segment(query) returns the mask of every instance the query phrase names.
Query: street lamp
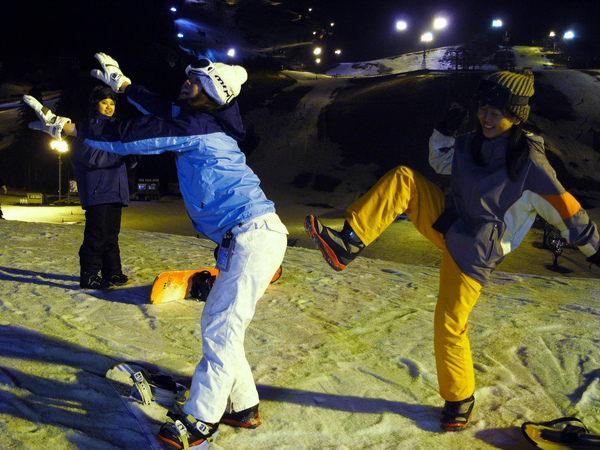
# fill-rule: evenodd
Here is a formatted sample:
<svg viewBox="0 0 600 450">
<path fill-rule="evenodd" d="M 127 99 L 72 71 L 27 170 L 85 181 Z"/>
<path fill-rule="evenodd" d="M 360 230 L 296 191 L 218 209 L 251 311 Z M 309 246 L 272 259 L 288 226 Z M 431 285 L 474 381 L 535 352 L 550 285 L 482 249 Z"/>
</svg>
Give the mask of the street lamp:
<svg viewBox="0 0 600 450">
<path fill-rule="evenodd" d="M 426 55 L 427 43 L 432 41 L 433 39 L 433 34 L 430 32 L 425 32 L 421 37 L 421 43 L 422 41 L 424 45 L 423 56 L 422 65 L 422 69 L 426 69 Z"/>
<path fill-rule="evenodd" d="M 50 145 L 53 150 L 57 151 L 58 155 L 58 200 L 60 203 L 62 196 L 61 182 L 62 174 L 62 154 L 67 152 L 69 150 L 66 141 L 52 140 Z"/>
<path fill-rule="evenodd" d="M 440 17 L 436 17 L 435 19 L 434 17 L 433 27 L 435 30 L 439 30 L 443 29 L 447 26 L 448 22 L 446 18 Z"/>
<path fill-rule="evenodd" d="M 402 20 L 400 20 L 396 22 L 396 30 L 399 31 L 406 31 L 408 27 L 408 23 Z"/>
<path fill-rule="evenodd" d="M 553 52 L 556 52 L 556 41 L 555 36 L 556 38 L 556 34 L 554 31 L 550 31 L 549 36 L 550 39 L 552 43 L 553 48 Z"/>
<path fill-rule="evenodd" d="M 508 67 L 509 65 L 508 58 L 509 52 L 508 47 L 510 39 L 510 37 L 508 33 L 509 32 L 505 30 L 501 41 L 500 47 L 502 46 L 501 44 L 504 43 L 504 52 L 505 66 Z M 494 19 L 492 22 L 492 27 L 498 29 L 499 29 L 503 28 L 504 24 L 502 20 L 500 19 Z"/>
</svg>

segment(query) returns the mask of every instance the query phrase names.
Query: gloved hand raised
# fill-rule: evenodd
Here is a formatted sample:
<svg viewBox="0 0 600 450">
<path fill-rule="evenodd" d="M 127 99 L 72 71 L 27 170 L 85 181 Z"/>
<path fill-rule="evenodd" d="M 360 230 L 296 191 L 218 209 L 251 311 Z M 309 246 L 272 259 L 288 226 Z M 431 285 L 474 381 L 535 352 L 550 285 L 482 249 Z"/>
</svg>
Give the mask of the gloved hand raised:
<svg viewBox="0 0 600 450">
<path fill-rule="evenodd" d="M 28 95 L 23 95 L 23 101 L 34 110 L 40 121 L 38 122 L 32 122 L 28 124 L 29 128 L 46 132 L 59 141 L 62 140 L 62 130 L 65 124 L 71 122 L 71 119 L 64 117 L 58 116 L 52 112 L 49 108 L 45 107 L 35 98 Z"/>
<path fill-rule="evenodd" d="M 92 76 L 100 80 L 112 88 L 115 92 L 119 93 L 123 83 L 127 82 L 127 83 L 131 84 L 131 80 L 124 75 L 121 70 L 117 61 L 110 57 L 110 56 L 103 53 L 96 53 L 95 57 L 102 66 L 102 70 L 95 69 L 90 72 Z"/>
<path fill-rule="evenodd" d="M 452 103 L 446 114 L 445 118 L 437 124 L 435 127 L 442 135 L 454 137 L 459 130 L 469 121 L 469 111 L 457 103 Z"/>
</svg>

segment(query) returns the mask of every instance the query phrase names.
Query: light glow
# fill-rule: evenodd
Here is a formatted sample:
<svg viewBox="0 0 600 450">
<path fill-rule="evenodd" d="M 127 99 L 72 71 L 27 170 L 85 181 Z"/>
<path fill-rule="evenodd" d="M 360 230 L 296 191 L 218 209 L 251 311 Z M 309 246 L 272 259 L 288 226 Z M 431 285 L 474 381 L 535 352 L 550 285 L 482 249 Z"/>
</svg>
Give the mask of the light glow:
<svg viewBox="0 0 600 450">
<path fill-rule="evenodd" d="M 66 141 L 64 141 L 52 140 L 50 144 L 51 149 L 56 151 L 60 153 L 64 153 L 68 151 L 68 145 Z"/>
<path fill-rule="evenodd" d="M 396 30 L 400 31 L 404 31 L 408 28 L 408 24 L 404 21 L 397 21 L 396 24 Z"/>
<path fill-rule="evenodd" d="M 433 25 L 434 29 L 439 30 L 443 29 L 444 28 L 448 25 L 448 22 L 446 18 L 440 17 L 436 17 L 434 20 Z"/>
</svg>

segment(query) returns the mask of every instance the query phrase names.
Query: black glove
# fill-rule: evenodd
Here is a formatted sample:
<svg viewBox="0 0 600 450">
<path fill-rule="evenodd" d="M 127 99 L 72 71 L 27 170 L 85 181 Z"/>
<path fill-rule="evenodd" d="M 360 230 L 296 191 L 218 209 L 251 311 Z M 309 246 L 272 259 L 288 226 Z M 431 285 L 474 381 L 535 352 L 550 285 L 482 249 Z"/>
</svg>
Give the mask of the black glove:
<svg viewBox="0 0 600 450">
<path fill-rule="evenodd" d="M 460 129 L 468 122 L 469 118 L 468 110 L 464 108 L 457 103 L 452 103 L 446 114 L 445 118 L 434 127 L 441 133 L 446 136 L 455 136 Z"/>
<path fill-rule="evenodd" d="M 131 154 L 123 157 L 123 161 L 124 161 L 128 170 L 136 167 L 139 161 L 141 161 L 141 155 L 137 155 Z"/>
<path fill-rule="evenodd" d="M 587 258 L 587 261 L 598 266 L 600 266 L 600 250 L 593 255 Z"/>
</svg>

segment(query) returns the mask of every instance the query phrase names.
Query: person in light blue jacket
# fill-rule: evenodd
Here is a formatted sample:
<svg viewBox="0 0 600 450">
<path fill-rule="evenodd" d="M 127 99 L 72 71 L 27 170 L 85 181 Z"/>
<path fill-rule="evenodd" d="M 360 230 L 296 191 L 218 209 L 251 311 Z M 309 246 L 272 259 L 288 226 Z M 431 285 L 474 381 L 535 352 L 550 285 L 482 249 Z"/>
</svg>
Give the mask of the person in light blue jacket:
<svg viewBox="0 0 600 450">
<path fill-rule="evenodd" d="M 241 66 L 231 66 L 202 59 L 186 68 L 187 78 L 175 103 L 166 101 L 131 82 L 121 71 L 117 62 L 109 56 L 99 52 L 96 56 L 103 68 L 91 74 L 107 84 L 115 91 L 124 93 L 127 99 L 147 115 L 134 120 L 107 124 L 100 130 L 84 123 L 75 125 L 67 118 L 58 116 L 26 97 L 25 101 L 36 110 L 41 121 L 30 126 L 60 137 L 62 132 L 76 136 L 94 148 L 123 155 L 133 154 L 148 155 L 169 151 L 175 153 L 180 189 L 195 229 L 219 245 L 217 267 L 220 271 L 202 312 L 202 358 L 194 372 L 188 398 L 179 414 L 172 414 L 160 430 L 158 440 L 167 448 L 177 449 L 205 445 L 215 439 L 220 423 L 252 429 L 261 424 L 258 412 L 259 397 L 244 350 L 244 333 L 253 316 L 257 301 L 262 296 L 283 259 L 287 243 L 287 230 L 275 212 L 274 203 L 268 200 L 259 185 L 261 181 L 248 166 L 238 144 L 245 134 L 238 106 L 235 99 L 248 75 Z"/>
</svg>

